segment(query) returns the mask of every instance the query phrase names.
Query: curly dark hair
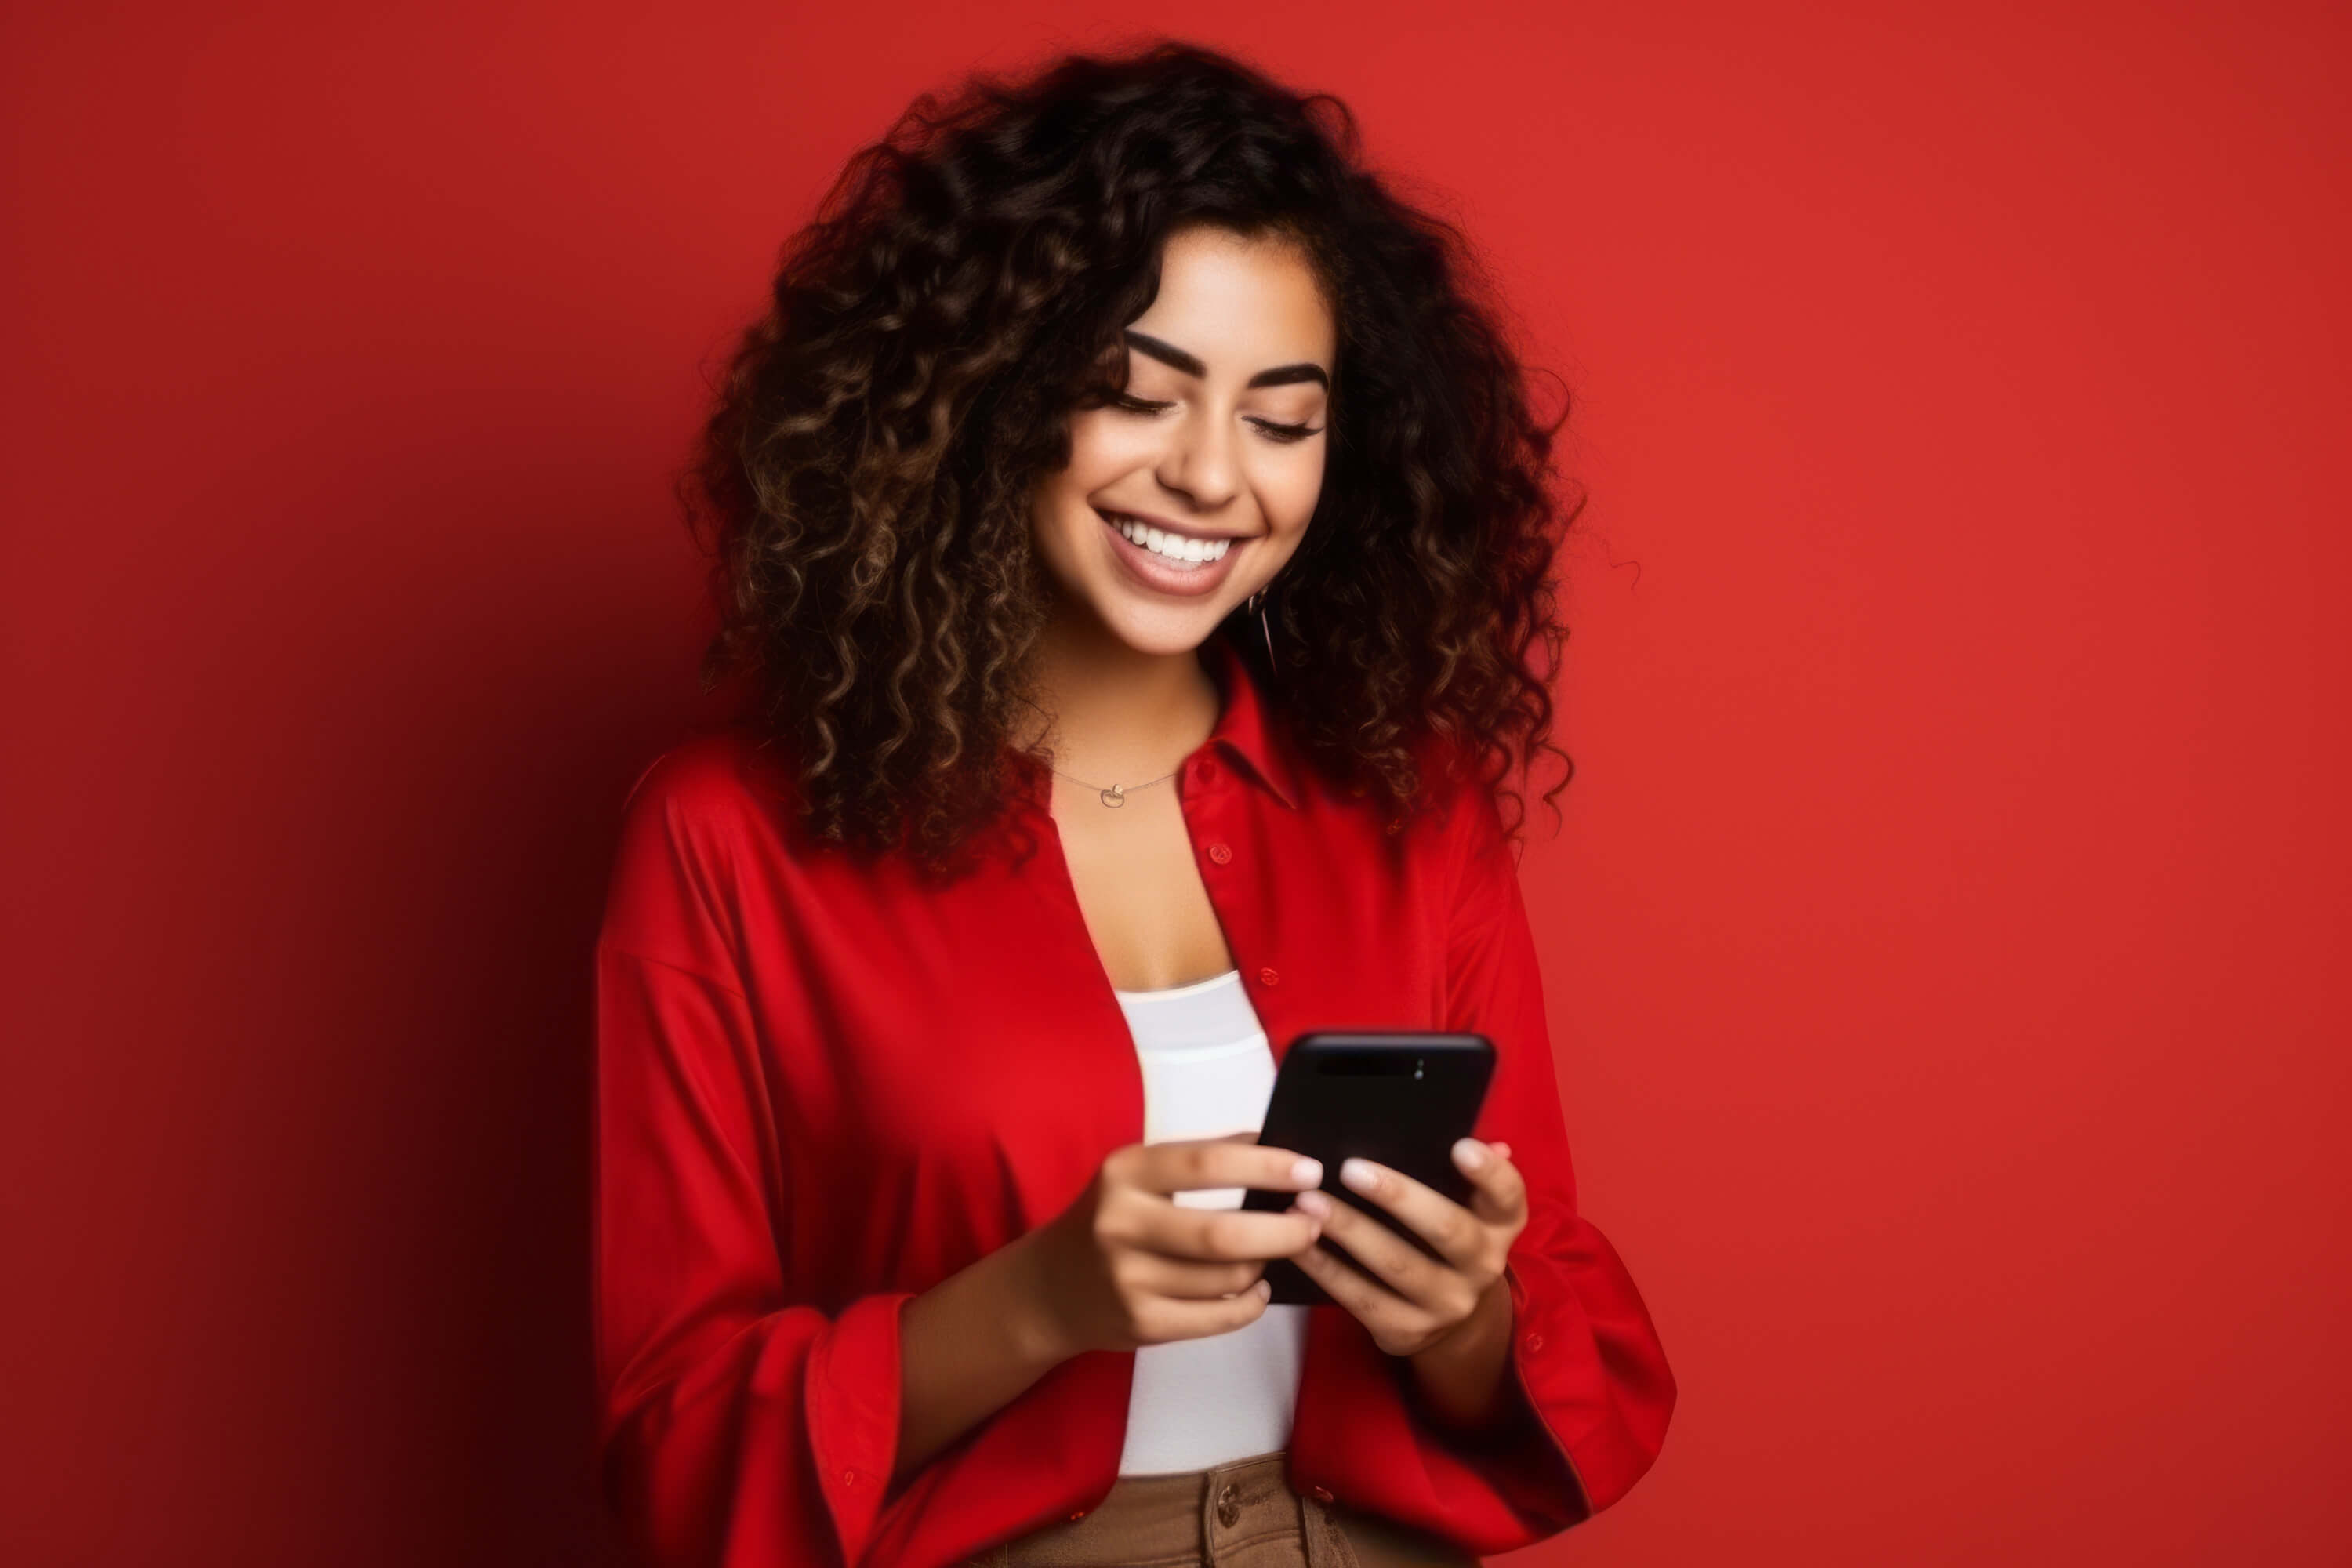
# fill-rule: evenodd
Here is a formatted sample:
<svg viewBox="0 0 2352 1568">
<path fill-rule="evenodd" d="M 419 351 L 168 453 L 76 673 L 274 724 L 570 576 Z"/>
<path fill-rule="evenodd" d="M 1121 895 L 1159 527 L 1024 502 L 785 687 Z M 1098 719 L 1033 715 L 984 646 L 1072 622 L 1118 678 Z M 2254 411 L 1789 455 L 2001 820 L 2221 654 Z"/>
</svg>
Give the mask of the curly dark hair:
<svg viewBox="0 0 2352 1568">
<path fill-rule="evenodd" d="M 1153 301 L 1163 243 L 1180 226 L 1203 224 L 1297 244 L 1332 305 L 1338 345 L 1324 488 L 1301 545 L 1273 587 L 1280 669 L 1269 669 L 1255 617 L 1237 610 L 1213 635 L 1234 639 L 1308 765 L 1400 823 L 1424 800 L 1424 763 L 1474 772 L 1493 788 L 1543 746 L 1573 775 L 1573 760 L 1550 742 L 1550 679 L 1567 635 L 1549 577 L 1560 539 L 1584 506 L 1580 487 L 1563 509 L 1548 487 L 1556 429 L 1534 416 L 1485 275 L 1456 227 L 1406 203 L 1362 164 L 1353 112 L 1330 94 L 1296 95 L 1227 54 L 1164 39 L 1120 56 L 1066 55 L 1022 79 L 975 74 L 944 101 L 927 92 L 846 165 L 809 225 L 784 243 L 769 309 L 736 345 L 678 493 L 710 568 L 719 621 L 701 660 L 705 690 L 741 677 L 756 726 L 794 761 L 802 826 L 818 839 L 943 863 L 1005 805 L 1017 716 L 1035 702 L 1028 658 L 1054 591 L 1032 546 L 1032 486 L 1070 459 L 1067 414 L 1125 390 L 1124 328 Z"/>
</svg>

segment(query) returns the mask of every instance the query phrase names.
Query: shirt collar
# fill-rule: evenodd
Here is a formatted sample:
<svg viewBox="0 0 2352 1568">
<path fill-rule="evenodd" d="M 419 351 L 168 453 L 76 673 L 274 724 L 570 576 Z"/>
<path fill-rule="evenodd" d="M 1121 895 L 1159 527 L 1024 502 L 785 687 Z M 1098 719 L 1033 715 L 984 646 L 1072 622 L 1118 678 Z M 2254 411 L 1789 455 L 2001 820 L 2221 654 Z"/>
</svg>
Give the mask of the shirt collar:
<svg viewBox="0 0 2352 1568">
<path fill-rule="evenodd" d="M 1286 807 L 1297 810 L 1303 793 L 1297 763 L 1276 715 L 1270 710 L 1253 670 L 1226 637 L 1213 633 L 1203 646 L 1202 661 L 1219 689 L 1223 706 L 1209 742 L 1244 762 L 1252 774 Z"/>
<path fill-rule="evenodd" d="M 1301 769 L 1277 715 L 1271 711 L 1251 669 L 1235 647 L 1223 635 L 1213 634 L 1201 648 L 1200 660 L 1218 689 L 1222 709 L 1204 747 L 1220 750 L 1239 762 L 1243 770 L 1287 808 L 1297 810 L 1303 795 Z M 1051 788 L 1048 769 L 1009 747 L 1005 750 L 1032 803 L 1042 808 Z"/>
</svg>

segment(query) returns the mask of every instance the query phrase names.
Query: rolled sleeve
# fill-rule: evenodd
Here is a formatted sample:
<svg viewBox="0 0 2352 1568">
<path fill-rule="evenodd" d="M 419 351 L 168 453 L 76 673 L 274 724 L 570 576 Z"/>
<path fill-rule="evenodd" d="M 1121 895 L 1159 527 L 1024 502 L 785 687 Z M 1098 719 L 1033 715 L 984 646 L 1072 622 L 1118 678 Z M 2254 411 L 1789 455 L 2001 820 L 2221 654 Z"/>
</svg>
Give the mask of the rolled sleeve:
<svg viewBox="0 0 2352 1568">
<path fill-rule="evenodd" d="M 808 1436 L 836 1534 L 848 1563 L 858 1562 L 874 1535 L 895 1461 L 900 1411 L 900 1310 L 911 1296 L 910 1291 L 863 1296 L 842 1311 L 812 1351 L 806 1406 Z"/>
<path fill-rule="evenodd" d="M 901 1402 L 900 1311 L 912 1291 L 884 1291 L 833 1301 L 819 1281 L 798 1279 L 783 1259 L 793 1201 L 770 1091 L 773 1065 L 731 961 L 735 934 L 724 924 L 732 892 L 723 840 L 664 795 L 657 774 L 633 792 L 594 959 L 593 1296 L 601 1457 L 607 1489 L 649 1562 L 663 1567 L 862 1563 L 892 1518 L 885 1506 L 898 1441 Z"/>
<path fill-rule="evenodd" d="M 743 1001 L 714 980 L 609 947 L 599 952 L 595 1307 L 604 1462 L 617 1506 L 654 1563 L 670 1565 L 860 1563 L 881 1527 L 898 1437 L 901 1394 L 900 1310 L 911 1291 L 862 1295 L 831 1315 L 800 1300 L 780 1264 L 765 1193 L 771 1184 L 746 1086 L 723 1087 Z"/>
<path fill-rule="evenodd" d="M 1580 1215 L 1548 1026 L 1538 961 L 1513 858 L 1492 792 L 1474 787 L 1460 820 L 1464 837 L 1448 938 L 1446 1027 L 1489 1037 L 1497 1049 L 1496 1069 L 1476 1131 L 1481 1140 L 1505 1142 L 1528 1186 L 1528 1217 L 1508 1257 L 1506 1273 L 1513 1319 L 1509 1354 L 1517 1406 L 1498 1440 L 1465 1445 L 1432 1433 L 1449 1469 L 1458 1457 L 1469 1468 L 1492 1498 L 1457 1499 L 1455 1506 L 1476 1517 L 1489 1501 L 1507 1504 L 1515 1524 L 1481 1545 L 1486 1551 L 1512 1550 L 1578 1521 L 1623 1497 L 1659 1453 L 1677 1391 L 1652 1320 L 1623 1263 L 1603 1235 Z"/>
</svg>

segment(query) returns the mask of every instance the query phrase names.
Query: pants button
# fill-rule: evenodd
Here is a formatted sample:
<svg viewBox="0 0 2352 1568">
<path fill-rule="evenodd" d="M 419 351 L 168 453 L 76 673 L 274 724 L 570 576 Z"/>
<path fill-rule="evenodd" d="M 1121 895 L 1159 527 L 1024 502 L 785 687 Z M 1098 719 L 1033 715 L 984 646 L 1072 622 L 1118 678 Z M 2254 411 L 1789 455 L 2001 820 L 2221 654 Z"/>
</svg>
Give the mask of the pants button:
<svg viewBox="0 0 2352 1568">
<path fill-rule="evenodd" d="M 1220 1522 L 1229 1528 L 1235 1524 L 1239 1515 L 1236 1488 L 1230 1482 L 1223 1486 L 1217 1499 L 1217 1510 Z"/>
</svg>

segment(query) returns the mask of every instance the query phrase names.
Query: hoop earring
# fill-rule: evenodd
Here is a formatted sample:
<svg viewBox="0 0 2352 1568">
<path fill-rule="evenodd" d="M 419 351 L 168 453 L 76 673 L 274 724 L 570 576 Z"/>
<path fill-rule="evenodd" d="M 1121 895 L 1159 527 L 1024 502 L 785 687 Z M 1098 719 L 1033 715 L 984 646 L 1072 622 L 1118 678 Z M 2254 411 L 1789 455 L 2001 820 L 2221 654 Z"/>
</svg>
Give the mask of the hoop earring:
<svg viewBox="0 0 2352 1568">
<path fill-rule="evenodd" d="M 1270 581 L 1251 595 L 1244 607 L 1255 610 L 1261 622 L 1262 632 L 1265 637 L 1270 675 L 1275 671 L 1275 658 L 1266 610 L 1265 605 L 1272 585 Z"/>
</svg>

